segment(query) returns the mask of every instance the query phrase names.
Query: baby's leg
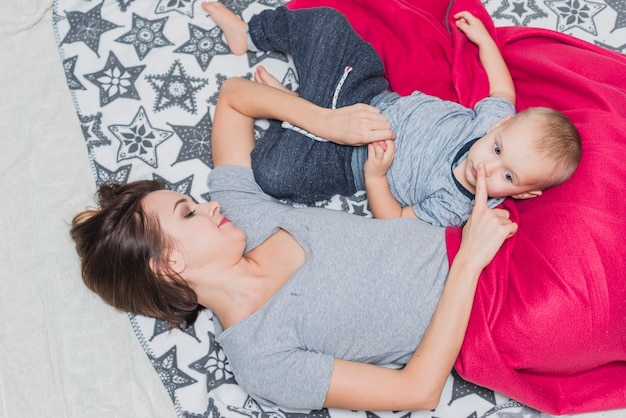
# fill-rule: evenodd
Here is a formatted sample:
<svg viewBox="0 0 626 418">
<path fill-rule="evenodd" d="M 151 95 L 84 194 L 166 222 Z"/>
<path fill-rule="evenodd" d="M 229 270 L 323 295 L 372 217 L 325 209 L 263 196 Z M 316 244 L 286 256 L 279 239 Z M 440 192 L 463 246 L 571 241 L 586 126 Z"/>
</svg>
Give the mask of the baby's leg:
<svg viewBox="0 0 626 418">
<path fill-rule="evenodd" d="M 289 89 L 282 84 L 275 76 L 270 73 L 262 66 L 258 66 L 255 72 L 254 76 L 254 80 L 259 83 L 276 88 L 293 95 L 298 96 L 299 94 Z"/>
<path fill-rule="evenodd" d="M 247 24 L 222 4 L 218 2 L 203 2 L 202 7 L 211 17 L 224 33 L 229 47 L 232 53 L 236 55 L 243 55 L 248 51 L 247 38 Z"/>
</svg>

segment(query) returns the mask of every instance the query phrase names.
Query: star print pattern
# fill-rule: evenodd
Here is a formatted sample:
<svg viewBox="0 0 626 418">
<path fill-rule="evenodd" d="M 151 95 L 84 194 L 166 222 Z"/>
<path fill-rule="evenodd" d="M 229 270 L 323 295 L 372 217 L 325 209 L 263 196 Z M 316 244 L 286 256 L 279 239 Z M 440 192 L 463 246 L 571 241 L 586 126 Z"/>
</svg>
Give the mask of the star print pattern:
<svg viewBox="0 0 626 418">
<path fill-rule="evenodd" d="M 201 201 L 211 200 L 205 179 L 212 167 L 210 136 L 212 122 L 209 111 L 215 108 L 220 87 L 227 78 L 235 76 L 251 79 L 255 66 L 261 64 L 280 69 L 274 73 L 289 89 L 298 90 L 298 79 L 286 55 L 272 52 L 249 53 L 234 66 L 221 32 L 206 14 L 200 11 L 199 0 L 162 0 L 151 2 L 128 0 L 111 1 L 112 7 L 103 7 L 102 0 L 73 0 L 76 6 L 53 10 L 52 17 L 58 37 L 67 83 L 72 93 L 97 185 L 113 182 L 125 183 L 132 178 L 153 178 L 163 182 L 167 187 Z M 238 387 L 224 352 L 216 342 L 210 313 L 202 313 L 200 319 L 184 331 L 169 331 L 166 322 L 129 314 L 135 333 L 181 415 L 188 418 L 331 418 L 340 415 L 334 410 L 291 412 L 261 406 Z M 599 34 L 592 41 L 609 49 L 625 52 L 626 0 L 484 0 L 494 18 L 501 25 L 547 25 L 577 36 Z M 365 418 L 485 417 L 538 418 L 544 415 L 496 393 L 464 381 L 456 374 L 446 386 L 445 401 L 433 412 L 347 412 Z M 371 217 L 365 193 L 347 197 L 337 197 L 314 205 Z M 282 5 L 284 0 L 222 0 L 223 4 L 240 16 L 248 17 L 264 8 Z M 255 123 L 254 139 L 262 137 L 265 124 Z M 128 141 L 124 153 L 120 154 L 123 139 Z M 222 394 L 233 401 L 228 406 L 224 403 Z M 547 6 L 550 1 L 557 11 Z"/>
<path fill-rule="evenodd" d="M 466 396 L 472 395 L 476 395 L 494 405 L 496 404 L 496 399 L 493 391 L 463 380 L 456 370 L 452 370 L 452 374 L 454 381 L 452 395 L 450 401 L 447 403 L 450 405 L 455 401 Z"/>
<path fill-rule="evenodd" d="M 61 43 L 83 42 L 99 56 L 98 52 L 101 35 L 106 32 L 119 27 L 117 25 L 101 18 L 101 11 L 103 3 L 101 3 L 87 12 L 73 11 L 65 13 L 70 24 L 70 29 Z"/>
<path fill-rule="evenodd" d="M 94 168 L 96 172 L 96 186 L 98 187 L 103 184 L 114 183 L 121 184 L 125 184 L 128 180 L 132 166 L 130 164 L 121 166 L 114 170 L 109 170 L 105 167 L 94 161 Z"/>
<path fill-rule="evenodd" d="M 93 151 L 94 148 L 109 145 L 112 143 L 110 139 L 104 135 L 104 134 L 101 130 L 101 123 L 102 113 L 99 112 L 94 115 L 81 115 L 79 112 L 79 120 L 81 124 L 81 130 L 85 139 L 89 152 Z"/>
<path fill-rule="evenodd" d="M 174 164 L 192 159 L 198 159 L 210 168 L 213 168 L 211 146 L 210 140 L 211 134 L 212 124 L 210 112 L 208 111 L 195 126 L 184 126 L 170 125 L 178 137 L 182 140 L 183 144 L 176 160 Z"/>
<path fill-rule="evenodd" d="M 154 322 L 154 326 L 152 335 L 149 339 L 150 342 L 155 338 L 165 333 L 170 332 L 169 325 L 166 321 L 155 319 Z M 196 336 L 195 328 L 193 325 L 182 331 L 176 330 L 173 332 L 182 332 L 188 335 L 193 338 L 200 343 L 200 339 Z"/>
<path fill-rule="evenodd" d="M 190 364 L 189 368 L 198 372 L 206 375 L 206 387 L 208 393 L 215 389 L 224 384 L 237 384 L 225 354 L 222 349 L 216 341 L 213 333 L 208 333 L 208 338 L 210 351 L 207 355 Z"/>
<path fill-rule="evenodd" d="M 532 20 L 548 16 L 541 8 L 539 8 L 534 0 L 503 0 L 502 5 L 498 8 L 494 14 L 495 17 L 509 19 L 513 25 L 518 25 L 527 26 Z"/>
<path fill-rule="evenodd" d="M 176 192 L 187 195 L 190 195 L 190 192 L 194 177 L 195 176 L 191 175 L 178 182 L 171 182 L 167 180 L 163 177 L 153 173 L 153 179 L 163 182 L 168 190 L 176 191 Z"/>
<path fill-rule="evenodd" d="M 617 14 L 614 26 L 611 32 L 615 31 L 622 28 L 626 28 L 626 0 L 604 0 L 607 5 L 617 13 Z"/>
<path fill-rule="evenodd" d="M 85 88 L 80 82 L 74 73 L 76 61 L 79 56 L 75 56 L 67 59 L 63 61 L 63 66 L 68 86 L 72 90 L 85 90 Z"/>
<path fill-rule="evenodd" d="M 172 396 L 176 390 L 192 384 L 197 381 L 183 372 L 177 365 L 177 357 L 176 355 L 177 349 L 176 345 L 160 357 L 150 359 L 166 389 L 170 396 Z"/>
<path fill-rule="evenodd" d="M 141 107 L 129 125 L 112 125 L 108 128 L 120 142 L 118 154 L 118 161 L 134 158 L 138 158 L 155 168 L 158 166 L 157 162 L 156 147 L 172 135 L 172 132 L 154 128 L 150 123 L 146 115 L 145 108 Z"/>
<path fill-rule="evenodd" d="M 145 19 L 133 13 L 133 18 L 132 29 L 115 40 L 119 42 L 133 45 L 140 59 L 143 60 L 152 48 L 162 47 L 173 44 L 162 34 L 167 18 L 152 20 Z"/>
<path fill-rule="evenodd" d="M 579 28 L 594 35 L 597 35 L 596 27 L 593 18 L 599 12 L 606 7 L 606 5 L 584 0 L 557 0 L 555 1 L 546 1 L 546 4 L 558 17 L 557 29 L 562 32 L 568 31 L 574 28 Z"/>
<path fill-rule="evenodd" d="M 127 98 L 139 100 L 140 97 L 134 85 L 135 80 L 146 66 L 124 67 L 113 52 L 110 52 L 109 56 L 103 69 L 97 72 L 85 75 L 85 78 L 100 88 L 100 105 L 104 107 L 118 98 Z"/>
<path fill-rule="evenodd" d="M 158 4 L 155 13 L 162 13 L 177 12 L 186 16 L 193 17 L 193 6 L 196 0 L 160 0 Z"/>
<path fill-rule="evenodd" d="M 266 410 L 259 405 L 254 399 L 248 396 L 243 406 L 244 407 L 229 406 L 228 409 L 250 418 L 286 418 L 284 413 L 282 411 Z"/>
<path fill-rule="evenodd" d="M 189 24 L 190 39 L 173 52 L 176 52 L 193 55 L 204 72 L 205 72 L 214 56 L 221 55 L 231 54 L 227 44 L 223 41 L 221 29 L 217 26 L 209 30 L 205 30 L 200 27 Z"/>
<path fill-rule="evenodd" d="M 175 106 L 180 107 L 195 115 L 196 111 L 196 104 L 195 93 L 209 83 L 206 79 L 188 76 L 180 61 L 176 60 L 172 65 L 167 74 L 161 75 L 148 75 L 146 78 L 157 93 L 157 97 L 154 106 L 154 111 L 157 112 Z"/>
<path fill-rule="evenodd" d="M 253 67 L 260 63 L 266 59 L 275 59 L 280 60 L 285 62 L 289 61 L 286 55 L 282 53 L 273 51 L 261 51 L 259 52 L 248 52 L 246 55 L 248 59 L 248 63 L 250 67 Z"/>
</svg>

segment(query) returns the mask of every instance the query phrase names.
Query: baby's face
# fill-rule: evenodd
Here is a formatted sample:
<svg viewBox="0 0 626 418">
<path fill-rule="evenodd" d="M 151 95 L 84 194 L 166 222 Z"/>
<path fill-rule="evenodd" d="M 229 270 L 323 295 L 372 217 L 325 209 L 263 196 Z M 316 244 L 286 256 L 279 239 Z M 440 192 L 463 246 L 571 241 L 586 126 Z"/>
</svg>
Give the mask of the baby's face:
<svg viewBox="0 0 626 418">
<path fill-rule="evenodd" d="M 490 129 L 485 136 L 476 141 L 470 149 L 461 169 L 457 174 L 457 178 L 470 192 L 475 192 L 477 165 L 482 162 L 486 168 L 488 192 L 490 197 L 503 197 L 510 196 L 520 199 L 524 199 L 539 196 L 542 191 L 538 185 L 543 183 L 556 175 L 555 166 L 550 159 L 542 155 L 533 147 L 534 139 L 533 126 L 524 120 L 512 119 L 507 119 L 499 122 Z"/>
</svg>

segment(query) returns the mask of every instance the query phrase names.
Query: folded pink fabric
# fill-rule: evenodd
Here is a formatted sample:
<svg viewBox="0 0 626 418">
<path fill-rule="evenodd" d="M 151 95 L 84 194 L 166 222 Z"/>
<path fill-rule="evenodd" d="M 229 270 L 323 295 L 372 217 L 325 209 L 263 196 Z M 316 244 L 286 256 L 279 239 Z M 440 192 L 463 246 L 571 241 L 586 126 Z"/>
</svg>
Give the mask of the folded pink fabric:
<svg viewBox="0 0 626 418">
<path fill-rule="evenodd" d="M 455 367 L 465 379 L 498 391 L 539 410 L 555 414 L 577 413 L 626 407 L 626 57 L 563 34 L 542 29 L 518 27 L 495 28 L 479 0 L 456 0 L 448 10 L 448 2 L 433 0 L 291 0 L 289 8 L 328 6 L 343 11 L 358 32 L 377 49 L 383 59 L 391 88 L 403 95 L 418 90 L 470 106 L 487 94 L 488 84 L 474 45 L 454 27 L 453 14 L 468 9 L 483 20 L 500 46 L 515 81 L 518 111 L 535 106 L 551 107 L 567 113 L 579 129 L 583 140 L 583 156 L 580 166 L 569 181 L 544 193 L 542 197 L 525 201 L 506 200 L 504 205 L 519 224 L 518 234 L 508 241 L 482 275 L 465 341 Z M 460 243 L 460 228 L 447 228 L 448 256 L 453 257 Z"/>
</svg>

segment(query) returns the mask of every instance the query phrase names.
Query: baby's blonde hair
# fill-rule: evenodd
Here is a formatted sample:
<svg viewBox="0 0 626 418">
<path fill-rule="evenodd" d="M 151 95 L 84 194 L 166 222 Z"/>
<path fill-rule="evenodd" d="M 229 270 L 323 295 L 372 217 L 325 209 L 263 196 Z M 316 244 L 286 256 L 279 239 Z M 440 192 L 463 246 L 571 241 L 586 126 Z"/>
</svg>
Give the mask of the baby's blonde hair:
<svg viewBox="0 0 626 418">
<path fill-rule="evenodd" d="M 513 119 L 523 120 L 530 119 L 536 126 L 534 147 L 540 154 L 553 162 L 556 174 L 542 185 L 543 190 L 557 185 L 569 179 L 580 162 L 582 151 L 582 145 L 580 135 L 577 128 L 566 115 L 553 109 L 542 107 L 532 107 L 517 114 Z"/>
</svg>

